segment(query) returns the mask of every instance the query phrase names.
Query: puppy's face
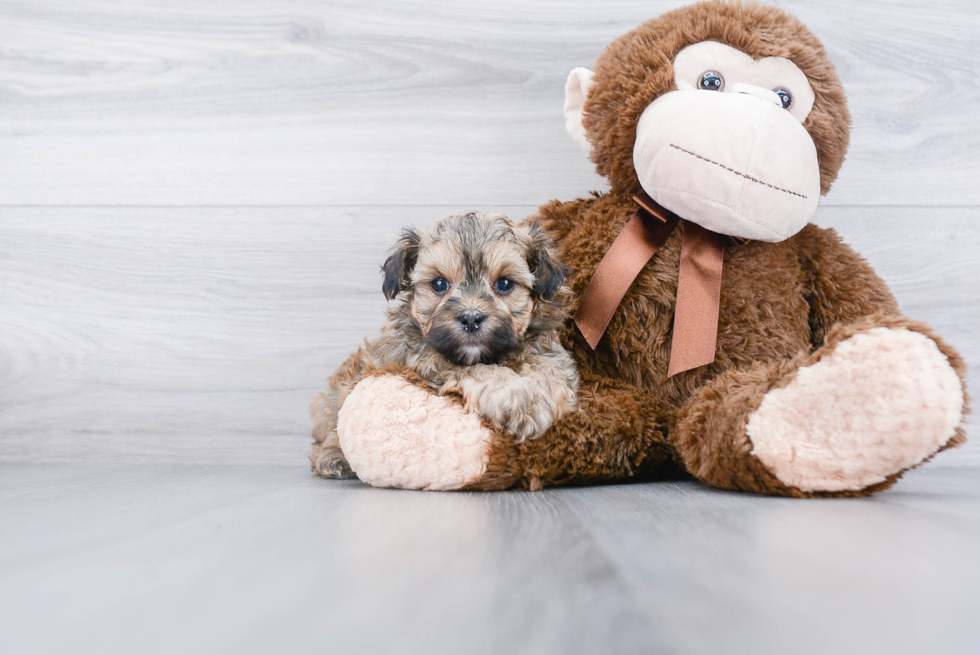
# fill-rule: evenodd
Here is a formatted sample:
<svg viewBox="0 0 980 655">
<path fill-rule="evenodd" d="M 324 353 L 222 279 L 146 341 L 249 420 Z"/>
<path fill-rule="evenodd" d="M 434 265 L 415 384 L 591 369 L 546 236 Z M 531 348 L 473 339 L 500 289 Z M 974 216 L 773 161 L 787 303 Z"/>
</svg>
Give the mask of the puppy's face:
<svg viewBox="0 0 980 655">
<path fill-rule="evenodd" d="M 384 267 L 386 295 L 391 298 L 400 291 L 407 291 L 410 316 L 419 327 L 426 344 L 455 365 L 494 364 L 520 345 L 533 319 L 538 303 L 550 301 L 565 279 L 565 268 L 553 261 L 546 238 L 536 226 L 518 227 L 501 214 L 470 212 L 453 216 L 436 223 L 422 234 L 407 231 Z"/>
</svg>

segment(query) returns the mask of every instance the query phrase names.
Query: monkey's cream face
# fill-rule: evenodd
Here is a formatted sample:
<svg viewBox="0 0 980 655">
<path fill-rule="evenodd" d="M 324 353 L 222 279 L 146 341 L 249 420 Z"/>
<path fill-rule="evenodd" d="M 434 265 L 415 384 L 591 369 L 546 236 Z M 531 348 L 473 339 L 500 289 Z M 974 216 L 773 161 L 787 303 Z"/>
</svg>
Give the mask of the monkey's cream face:
<svg viewBox="0 0 980 655">
<path fill-rule="evenodd" d="M 771 57 L 757 61 L 732 47 L 714 42 L 702 42 L 683 49 L 674 61 L 676 90 L 662 95 L 647 107 L 638 123 L 633 163 L 642 187 L 653 199 L 685 219 L 721 234 L 772 242 L 784 240 L 798 232 L 813 216 L 820 194 L 820 173 L 815 145 L 802 123 L 812 107 L 815 95 L 804 73 L 788 59 Z"/>
<path fill-rule="evenodd" d="M 816 147 L 804 124 L 816 98 L 806 75 L 791 60 L 774 56 L 758 60 L 734 48 L 710 40 L 685 47 L 673 61 L 675 89 L 658 96 L 643 112 L 638 122 L 633 153 L 634 170 L 643 189 L 656 201 L 681 217 L 717 233 L 774 243 L 789 238 L 803 228 L 816 210 L 822 182 Z M 566 83 L 566 127 L 579 144 L 589 147 L 581 124 L 582 110 L 591 82 L 591 71 L 575 68 Z"/>
<path fill-rule="evenodd" d="M 441 225 L 423 236 L 416 264 L 411 274 L 412 289 L 411 314 L 421 329 L 426 342 L 455 365 L 492 364 L 520 345 L 533 315 L 535 301 L 531 291 L 536 281 L 527 261 L 527 246 L 519 241 L 519 228 L 511 229 L 510 224 L 476 219 Z"/>
</svg>

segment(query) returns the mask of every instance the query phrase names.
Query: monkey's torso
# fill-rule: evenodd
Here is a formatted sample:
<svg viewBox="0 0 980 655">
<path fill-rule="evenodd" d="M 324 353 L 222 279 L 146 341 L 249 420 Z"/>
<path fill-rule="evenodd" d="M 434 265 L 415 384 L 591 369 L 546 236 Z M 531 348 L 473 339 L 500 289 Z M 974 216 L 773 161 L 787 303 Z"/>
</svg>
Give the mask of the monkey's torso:
<svg viewBox="0 0 980 655">
<path fill-rule="evenodd" d="M 565 327 L 564 340 L 582 368 L 595 374 L 621 377 L 659 397 L 666 411 L 677 407 L 702 383 L 725 369 L 788 358 L 813 348 L 810 314 L 811 292 L 807 259 L 800 247 L 809 240 L 836 241 L 827 230 L 810 225 L 795 237 L 779 243 L 750 242 L 742 245 L 730 241 L 725 249 L 715 364 L 667 378 L 683 228 L 683 223 L 678 226 L 633 283 L 594 352 L 571 322 Z M 580 299 L 600 261 L 636 208 L 633 202 L 609 195 L 600 198 L 543 206 L 540 218 L 560 246 L 565 263 L 574 270 L 571 286 Z"/>
</svg>

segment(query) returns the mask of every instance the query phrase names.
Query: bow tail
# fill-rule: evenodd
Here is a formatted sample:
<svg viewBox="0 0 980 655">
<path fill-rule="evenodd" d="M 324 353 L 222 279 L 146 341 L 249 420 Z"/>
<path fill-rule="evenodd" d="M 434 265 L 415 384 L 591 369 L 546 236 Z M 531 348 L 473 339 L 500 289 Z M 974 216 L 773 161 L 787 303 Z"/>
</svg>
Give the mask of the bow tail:
<svg viewBox="0 0 980 655">
<path fill-rule="evenodd" d="M 684 233 L 681 250 L 670 359 L 668 369 L 668 378 L 676 374 L 712 363 L 715 359 L 724 253 L 724 237 L 689 221 L 684 221 Z"/>
</svg>

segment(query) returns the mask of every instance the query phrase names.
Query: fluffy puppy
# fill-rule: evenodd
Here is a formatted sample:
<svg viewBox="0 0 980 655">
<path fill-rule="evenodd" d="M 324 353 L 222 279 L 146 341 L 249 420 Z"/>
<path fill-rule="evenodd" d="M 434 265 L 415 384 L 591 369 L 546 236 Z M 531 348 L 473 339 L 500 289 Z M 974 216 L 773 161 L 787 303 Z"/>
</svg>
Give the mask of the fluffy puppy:
<svg viewBox="0 0 980 655">
<path fill-rule="evenodd" d="M 437 393 L 461 395 L 467 411 L 477 412 L 489 426 L 522 440 L 539 436 L 561 415 L 574 409 L 578 378 L 573 360 L 558 342 L 557 329 L 566 317 L 570 292 L 564 284 L 568 270 L 555 258 L 552 244 L 535 224 L 519 226 L 500 213 L 469 212 L 447 217 L 422 232 L 406 228 L 382 268 L 384 295 L 393 301 L 380 337 L 357 350 L 330 378 L 328 388 L 311 405 L 314 427 L 313 470 L 323 477 L 346 478 L 354 476 L 342 453 L 336 431 L 338 411 L 351 388 L 373 371 L 389 367 L 407 368 Z"/>
</svg>

